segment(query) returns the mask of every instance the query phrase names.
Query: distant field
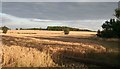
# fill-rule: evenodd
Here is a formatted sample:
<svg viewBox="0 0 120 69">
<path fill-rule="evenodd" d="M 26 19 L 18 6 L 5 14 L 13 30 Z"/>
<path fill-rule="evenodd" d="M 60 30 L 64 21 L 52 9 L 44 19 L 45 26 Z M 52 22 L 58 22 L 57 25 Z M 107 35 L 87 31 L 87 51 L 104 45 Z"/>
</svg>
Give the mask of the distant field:
<svg viewBox="0 0 120 69">
<path fill-rule="evenodd" d="M 66 66 L 86 66 L 84 67 L 88 66 L 81 61 L 80 63 L 78 62 L 67 60 L 61 56 L 67 55 L 71 57 L 82 58 L 93 60 L 95 59 L 95 61 L 97 60 L 101 61 L 100 60 L 104 63 L 108 63 L 113 62 L 113 66 L 114 64 L 116 65 L 118 64 L 117 60 L 118 60 L 116 55 L 118 54 L 118 49 L 119 43 L 118 39 L 104 39 L 96 37 L 96 32 L 92 32 L 76 31 L 70 31 L 70 34 L 68 35 L 64 35 L 63 31 L 51 31 L 33 30 L 9 30 L 7 34 L 1 34 L 2 36 L 2 44 L 3 42 L 2 48 L 3 52 L 2 59 L 3 57 L 2 65 L 5 67 L 27 67 L 47 67 Z M 91 56 L 92 55 L 94 56 Z"/>
<path fill-rule="evenodd" d="M 37 35 L 51 36 L 64 36 L 64 32 L 62 31 L 52 31 L 38 30 L 9 30 L 7 34 L 18 35 L 16 34 L 21 34 L 28 35 L 26 34 L 30 35 L 29 34 Z M 88 36 L 95 35 L 97 33 L 95 32 L 91 32 L 77 31 L 70 31 L 70 34 L 67 36 Z M 49 34 L 50 35 L 48 35 L 48 34 Z"/>
</svg>

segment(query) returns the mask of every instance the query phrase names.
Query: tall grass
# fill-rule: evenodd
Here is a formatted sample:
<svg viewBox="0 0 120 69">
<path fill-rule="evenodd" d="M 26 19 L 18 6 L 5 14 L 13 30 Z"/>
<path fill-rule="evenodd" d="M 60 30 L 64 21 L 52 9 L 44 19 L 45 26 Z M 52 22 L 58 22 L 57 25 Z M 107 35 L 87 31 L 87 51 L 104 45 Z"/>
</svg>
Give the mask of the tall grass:
<svg viewBox="0 0 120 69">
<path fill-rule="evenodd" d="M 12 67 L 10 66 L 15 67 L 50 67 L 55 66 L 55 65 L 49 54 L 48 52 L 48 54 L 45 52 L 41 52 L 34 48 L 30 48 L 18 46 L 9 46 L 11 47 L 7 46 L 3 46 L 2 50 L 3 49 L 2 61 L 3 59 L 2 64 L 3 68 L 4 66 L 7 67 Z"/>
</svg>

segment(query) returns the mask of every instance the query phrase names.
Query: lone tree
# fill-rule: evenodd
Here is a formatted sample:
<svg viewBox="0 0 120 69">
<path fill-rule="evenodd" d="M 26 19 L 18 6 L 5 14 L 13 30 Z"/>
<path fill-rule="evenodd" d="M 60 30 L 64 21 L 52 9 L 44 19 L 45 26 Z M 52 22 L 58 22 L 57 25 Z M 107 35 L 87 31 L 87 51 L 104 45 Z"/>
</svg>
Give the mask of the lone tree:
<svg viewBox="0 0 120 69">
<path fill-rule="evenodd" d="M 67 35 L 69 34 L 69 29 L 70 28 L 66 27 L 62 30 L 64 30 L 64 34 Z"/>
<path fill-rule="evenodd" d="M 15 29 L 18 30 L 18 28 Z"/>
<path fill-rule="evenodd" d="M 9 29 L 8 27 L 4 26 L 2 27 L 3 33 L 5 33 L 6 34 Z"/>
<path fill-rule="evenodd" d="M 117 19 L 110 19 L 109 21 L 105 21 L 105 24 L 104 22 L 102 26 L 103 30 L 102 31 L 98 31 L 97 34 L 97 36 L 102 37 L 108 38 L 115 37 L 119 37 L 120 39 L 120 9 L 116 9 L 115 12 L 115 14 L 114 14 Z"/>
</svg>

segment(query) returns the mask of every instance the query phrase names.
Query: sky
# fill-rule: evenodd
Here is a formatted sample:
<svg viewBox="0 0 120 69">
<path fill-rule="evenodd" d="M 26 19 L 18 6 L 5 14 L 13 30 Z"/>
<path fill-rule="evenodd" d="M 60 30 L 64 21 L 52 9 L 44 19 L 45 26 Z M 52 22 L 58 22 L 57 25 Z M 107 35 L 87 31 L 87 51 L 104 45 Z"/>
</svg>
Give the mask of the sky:
<svg viewBox="0 0 120 69">
<path fill-rule="evenodd" d="M 110 19 L 108 18 L 112 17 L 114 11 L 117 6 L 117 3 L 112 2 L 111 4 L 111 2 L 103 3 L 105 2 L 101 3 L 97 2 L 95 3 L 91 2 L 93 3 L 88 2 L 90 3 L 74 2 L 66 2 L 68 3 L 64 2 L 44 2 L 46 3 L 42 2 L 17 2 L 19 3 L 15 2 L 6 2 L 8 3 L 3 3 L 2 6 L 2 12 L 8 14 L 19 17 L 26 18 L 36 18 L 40 19 L 57 20 L 84 20 L 88 19 L 86 20 L 102 19 Z"/>
<path fill-rule="evenodd" d="M 4 2 L 118 2 L 120 0 L 1 0 Z"/>
<path fill-rule="evenodd" d="M 84 2 L 3 2 L 2 5 L 2 10 L 0 10 L 3 13 L 0 13 L 0 14 L 2 17 L 2 24 L 13 28 L 20 27 L 44 27 L 44 28 L 48 26 L 67 26 L 81 28 L 87 28 L 93 30 L 98 30 L 101 26 L 104 21 L 114 17 L 113 14 L 116 7 L 117 9 L 117 2 Z"/>
</svg>

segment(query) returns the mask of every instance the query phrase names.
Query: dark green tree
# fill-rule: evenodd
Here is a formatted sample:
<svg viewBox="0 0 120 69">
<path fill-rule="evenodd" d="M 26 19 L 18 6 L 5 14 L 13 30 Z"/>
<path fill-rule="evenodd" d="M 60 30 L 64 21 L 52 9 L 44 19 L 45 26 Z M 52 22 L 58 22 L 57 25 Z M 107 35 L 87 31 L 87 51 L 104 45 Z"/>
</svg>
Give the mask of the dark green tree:
<svg viewBox="0 0 120 69">
<path fill-rule="evenodd" d="M 69 34 L 69 28 L 65 27 L 64 30 L 64 34 L 67 35 Z"/>
<path fill-rule="evenodd" d="M 18 30 L 18 28 L 15 29 Z"/>
<path fill-rule="evenodd" d="M 97 32 L 97 36 L 101 37 L 99 36 L 101 36 L 101 31 L 99 29 Z"/>
<path fill-rule="evenodd" d="M 120 8 L 116 9 L 115 10 L 115 17 L 117 17 L 120 21 Z"/>
<path fill-rule="evenodd" d="M 110 19 L 109 21 L 105 21 L 105 24 L 104 22 L 102 26 L 103 30 L 101 31 L 99 32 L 101 32 L 100 36 L 98 31 L 97 36 L 102 37 L 110 38 L 111 37 L 119 37 L 120 39 L 120 9 L 116 9 L 115 12 L 115 17 L 118 19 Z"/>
<path fill-rule="evenodd" d="M 5 33 L 6 34 L 9 29 L 8 27 L 4 26 L 2 27 L 3 33 Z"/>
</svg>

